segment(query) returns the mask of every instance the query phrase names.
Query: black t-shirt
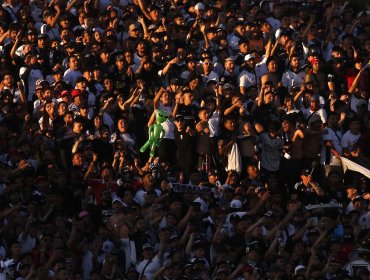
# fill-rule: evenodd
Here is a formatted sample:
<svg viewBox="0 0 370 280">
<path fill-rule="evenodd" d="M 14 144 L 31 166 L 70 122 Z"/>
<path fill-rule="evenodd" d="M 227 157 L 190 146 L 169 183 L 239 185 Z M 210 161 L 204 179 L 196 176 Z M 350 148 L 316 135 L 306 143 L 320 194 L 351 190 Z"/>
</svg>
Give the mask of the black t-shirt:
<svg viewBox="0 0 370 280">
<path fill-rule="evenodd" d="M 194 144 L 195 142 L 192 136 L 184 130 L 185 131 L 179 131 L 175 129 L 174 133 L 176 145 L 177 145 L 177 163 L 181 169 L 183 169 L 188 176 L 190 172 L 194 166 L 195 157 L 195 153 Z"/>
<path fill-rule="evenodd" d="M 97 153 L 99 161 L 102 162 L 107 162 L 111 163 L 113 159 L 113 149 L 112 144 L 111 144 L 108 142 L 106 142 L 101 139 L 94 139 L 92 142 L 92 147 L 94 152 Z"/>
<path fill-rule="evenodd" d="M 319 197 L 316 192 L 310 184 L 306 186 L 305 186 L 301 180 L 300 182 L 296 183 L 294 187 L 294 191 L 296 195 L 297 194 L 299 199 L 302 203 L 303 205 L 316 204 L 320 202 Z M 318 185 L 317 183 L 314 184 Z"/>
<path fill-rule="evenodd" d="M 180 104 L 178 108 L 177 114 L 182 115 L 183 115 L 186 122 L 186 126 L 189 126 L 190 128 L 194 128 L 196 123 L 196 119 L 198 111 L 198 108 L 194 105 L 188 105 Z"/>
</svg>

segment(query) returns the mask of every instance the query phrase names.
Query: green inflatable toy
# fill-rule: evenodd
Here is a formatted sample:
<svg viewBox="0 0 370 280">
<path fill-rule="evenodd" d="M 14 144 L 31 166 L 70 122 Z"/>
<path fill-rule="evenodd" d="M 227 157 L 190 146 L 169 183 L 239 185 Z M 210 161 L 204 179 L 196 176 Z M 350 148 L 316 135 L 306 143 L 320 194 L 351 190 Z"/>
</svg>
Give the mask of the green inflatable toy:
<svg viewBox="0 0 370 280">
<path fill-rule="evenodd" d="M 155 154 L 155 149 L 159 147 L 162 139 L 165 133 L 165 131 L 162 126 L 162 122 L 163 123 L 167 120 L 169 116 L 168 116 L 167 112 L 161 110 L 157 110 L 156 113 L 156 123 L 152 124 L 149 128 L 148 133 L 149 134 L 149 138 L 145 144 L 140 148 L 140 152 L 143 153 L 150 146 L 151 146 L 150 151 L 150 155 L 152 158 Z"/>
</svg>

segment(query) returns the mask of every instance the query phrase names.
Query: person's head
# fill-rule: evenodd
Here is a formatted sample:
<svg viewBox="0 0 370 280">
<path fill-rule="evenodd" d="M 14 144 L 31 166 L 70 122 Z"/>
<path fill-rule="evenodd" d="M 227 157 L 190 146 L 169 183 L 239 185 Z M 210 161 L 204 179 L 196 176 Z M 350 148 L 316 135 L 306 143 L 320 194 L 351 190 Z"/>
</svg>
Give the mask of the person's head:
<svg viewBox="0 0 370 280">
<path fill-rule="evenodd" d="M 70 56 L 68 61 L 68 65 L 71 70 L 76 71 L 79 69 L 79 59 L 75 56 Z"/>
<path fill-rule="evenodd" d="M 184 104 L 187 105 L 191 104 L 194 98 L 194 95 L 192 91 L 190 90 L 188 90 L 183 93 Z"/>
<path fill-rule="evenodd" d="M 236 123 L 235 119 L 231 118 L 226 118 L 224 121 L 224 128 L 228 131 L 230 132 L 235 131 L 236 127 Z"/>
<path fill-rule="evenodd" d="M 274 95 L 273 91 L 269 90 L 270 91 L 265 92 L 264 99 L 264 103 L 267 105 L 272 105 L 274 102 L 275 95 Z"/>
<path fill-rule="evenodd" d="M 81 167 L 83 167 L 84 161 L 83 162 L 83 157 L 82 153 L 78 152 L 77 152 L 73 154 L 72 159 L 72 166 Z"/>
<path fill-rule="evenodd" d="M 355 199 L 356 195 L 357 197 L 358 192 L 356 188 L 352 186 L 350 186 L 346 188 L 347 198 L 351 200 Z"/>
<path fill-rule="evenodd" d="M 360 131 L 360 123 L 358 119 L 351 119 L 349 123 L 349 128 L 352 134 L 356 134 L 357 135 Z"/>
<path fill-rule="evenodd" d="M 290 64 L 292 68 L 296 68 L 299 67 L 299 56 L 297 55 L 293 55 L 290 60 Z"/>
<path fill-rule="evenodd" d="M 119 118 L 117 122 L 117 128 L 120 134 L 121 133 L 126 133 L 128 129 L 128 124 L 126 120 L 127 119 L 122 118 Z"/>
<path fill-rule="evenodd" d="M 331 112 L 328 117 L 328 126 L 330 127 L 337 128 L 338 126 L 339 120 L 340 118 L 338 113 L 332 112 Z"/>
<path fill-rule="evenodd" d="M 54 12 L 50 10 L 46 10 L 43 14 L 43 19 L 46 24 L 50 24 L 53 20 L 54 16 Z"/>
<path fill-rule="evenodd" d="M 143 245 L 142 250 L 143 250 L 142 252 L 144 261 L 145 260 L 150 260 L 154 255 L 154 249 L 152 245 L 148 243 L 147 243 Z"/>
<path fill-rule="evenodd" d="M 103 83 L 104 87 L 107 92 L 111 92 L 113 90 L 114 86 L 114 84 L 112 78 L 111 78 L 107 76 L 107 78 L 106 76 L 103 80 Z"/>
<path fill-rule="evenodd" d="M 269 72 L 273 73 L 277 72 L 278 68 L 277 67 L 276 59 L 274 57 L 270 57 L 266 60 L 266 64 Z"/>
<path fill-rule="evenodd" d="M 5 87 L 12 88 L 13 84 L 14 84 L 14 80 L 13 77 L 10 72 L 5 72 L 3 76 L 2 83 Z"/>
<path fill-rule="evenodd" d="M 316 95 L 311 95 L 310 102 L 310 108 L 312 111 L 316 111 L 320 108 L 320 104 L 319 97 Z"/>
<path fill-rule="evenodd" d="M 118 71 L 122 71 L 125 67 L 125 63 L 126 61 L 124 55 L 117 55 L 115 60 L 115 64 L 118 70 Z"/>
<path fill-rule="evenodd" d="M 109 50 L 106 48 L 102 48 L 100 51 L 100 58 L 102 62 L 103 63 L 107 63 L 109 60 Z"/>
<path fill-rule="evenodd" d="M 198 112 L 198 116 L 201 121 L 208 121 L 209 117 L 208 109 L 203 107 L 201 108 L 200 108 Z"/>
<path fill-rule="evenodd" d="M 78 135 L 82 133 L 84 129 L 84 120 L 82 118 L 78 117 L 76 117 L 73 121 L 73 125 L 72 129 L 74 133 L 78 134 Z"/>
<path fill-rule="evenodd" d="M 142 176 L 142 184 L 145 190 L 148 191 L 153 189 L 154 183 L 154 179 L 151 173 L 147 173 Z"/>
<path fill-rule="evenodd" d="M 87 81 L 85 77 L 82 76 L 76 79 L 76 88 L 82 91 L 85 91 L 87 88 Z"/>
<path fill-rule="evenodd" d="M 186 128 L 186 124 L 185 119 L 183 115 L 177 115 L 175 118 L 175 124 L 177 128 L 178 131 L 181 131 L 185 129 Z"/>
<path fill-rule="evenodd" d="M 250 69 L 254 69 L 255 67 L 256 62 L 255 61 L 255 55 L 253 54 L 248 54 L 244 57 L 245 65 Z"/>
<path fill-rule="evenodd" d="M 74 122 L 73 118 L 74 114 L 72 111 L 67 111 L 64 115 L 63 117 L 64 123 L 67 126 L 73 125 L 73 120 Z"/>
<path fill-rule="evenodd" d="M 270 138 L 274 139 L 278 137 L 280 127 L 280 123 L 273 121 L 272 120 L 268 127 L 268 133 L 270 137 Z"/>
<path fill-rule="evenodd" d="M 203 70 L 204 73 L 208 73 L 212 71 L 213 66 L 211 58 L 205 58 L 204 60 L 203 58 L 202 65 L 201 63 Z"/>
<path fill-rule="evenodd" d="M 37 58 L 36 54 L 32 51 L 31 51 L 27 53 L 26 54 L 24 57 L 24 61 L 26 65 L 35 65 L 37 62 Z"/>
<path fill-rule="evenodd" d="M 145 53 L 147 49 L 147 48 L 146 44 L 144 40 L 141 40 L 137 43 L 136 50 L 138 54 L 138 55 L 143 56 Z"/>
<path fill-rule="evenodd" d="M 295 124 L 295 121 L 291 118 L 287 117 L 283 119 L 282 124 L 282 128 L 284 132 L 288 132 L 292 130 L 294 128 Z"/>
<path fill-rule="evenodd" d="M 240 39 L 238 43 L 239 49 L 242 54 L 247 54 L 249 50 L 249 44 L 248 40 L 247 40 L 243 38 L 241 39 Z"/>
<path fill-rule="evenodd" d="M 224 66 L 226 71 L 230 73 L 233 73 L 235 69 L 235 60 L 233 58 L 229 57 L 230 58 L 226 58 L 225 61 Z"/>
<path fill-rule="evenodd" d="M 100 126 L 99 130 L 99 134 L 100 138 L 106 141 L 108 141 L 108 140 L 110 136 L 110 127 L 108 125 L 104 124 Z"/>
</svg>

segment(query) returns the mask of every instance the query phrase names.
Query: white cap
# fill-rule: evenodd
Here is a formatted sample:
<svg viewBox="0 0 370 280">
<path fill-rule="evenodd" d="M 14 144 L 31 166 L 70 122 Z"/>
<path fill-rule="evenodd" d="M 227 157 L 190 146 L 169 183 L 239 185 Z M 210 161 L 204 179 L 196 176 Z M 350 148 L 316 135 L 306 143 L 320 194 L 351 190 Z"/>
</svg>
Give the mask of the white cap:
<svg viewBox="0 0 370 280">
<path fill-rule="evenodd" d="M 244 59 L 245 61 L 255 58 L 254 54 L 249 54 L 245 55 Z"/>
<path fill-rule="evenodd" d="M 230 207 L 235 209 L 239 209 L 242 208 L 242 203 L 239 199 L 235 199 L 230 202 Z"/>
<path fill-rule="evenodd" d="M 195 5 L 194 9 L 195 8 L 197 10 L 205 10 L 205 7 L 203 3 L 199 2 Z"/>
<path fill-rule="evenodd" d="M 294 272 L 295 276 L 297 274 L 299 270 L 305 269 L 306 267 L 302 265 L 299 265 L 295 267 Z"/>
</svg>

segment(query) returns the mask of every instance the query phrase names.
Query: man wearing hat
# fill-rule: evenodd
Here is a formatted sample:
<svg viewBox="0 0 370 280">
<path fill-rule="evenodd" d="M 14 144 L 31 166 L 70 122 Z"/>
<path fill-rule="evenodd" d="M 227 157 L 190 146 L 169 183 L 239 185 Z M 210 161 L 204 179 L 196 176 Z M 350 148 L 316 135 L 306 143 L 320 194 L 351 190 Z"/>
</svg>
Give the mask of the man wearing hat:
<svg viewBox="0 0 370 280">
<path fill-rule="evenodd" d="M 36 54 L 32 52 L 28 52 L 25 56 L 24 59 L 25 67 L 22 67 L 19 72 L 20 77 L 24 86 L 25 93 L 27 97 L 28 105 L 29 112 L 33 112 L 33 101 L 36 100 L 36 81 L 44 78 L 43 75 L 42 71 L 41 71 L 37 62 Z"/>
<path fill-rule="evenodd" d="M 250 86 L 254 86 L 257 85 L 257 77 L 255 71 L 255 58 L 254 54 L 246 54 L 244 58 L 243 70 L 239 76 L 238 81 L 239 79 L 239 84 L 240 94 L 245 95 L 247 90 Z"/>
<path fill-rule="evenodd" d="M 294 187 L 293 198 L 298 198 L 299 202 L 300 200 L 304 205 L 315 204 L 319 203 L 320 201 L 319 197 L 324 197 L 325 193 L 322 188 L 320 188 L 318 183 L 312 180 L 312 170 L 307 169 L 303 169 L 301 173 L 301 181 L 295 184 Z"/>
<path fill-rule="evenodd" d="M 136 270 L 139 274 L 139 278 L 137 279 L 142 279 L 144 278 L 141 278 L 145 276 L 147 280 L 153 280 L 154 278 L 154 274 L 161 268 L 162 262 L 163 253 L 165 248 L 165 241 L 163 232 L 161 232 L 159 238 L 160 240 L 159 245 L 159 249 L 156 255 L 154 255 L 154 248 L 152 244 L 148 243 L 147 243 L 142 246 L 142 255 L 143 257 L 141 261 L 139 261 L 136 265 Z"/>
<path fill-rule="evenodd" d="M 229 57 L 225 59 L 224 66 L 225 70 L 221 76 L 220 79 L 220 85 L 221 83 L 224 84 L 229 83 L 233 85 L 235 88 L 238 84 L 238 78 L 239 70 L 235 63 L 235 61 L 233 57 Z"/>
<path fill-rule="evenodd" d="M 305 80 L 305 82 L 312 82 L 313 84 L 313 91 L 315 95 L 325 95 L 326 92 L 327 94 L 328 88 L 328 84 L 327 75 L 321 71 L 321 61 L 320 61 L 315 52 L 315 56 L 310 57 L 309 55 L 308 59 L 310 59 L 311 69 L 307 74 Z"/>
</svg>

